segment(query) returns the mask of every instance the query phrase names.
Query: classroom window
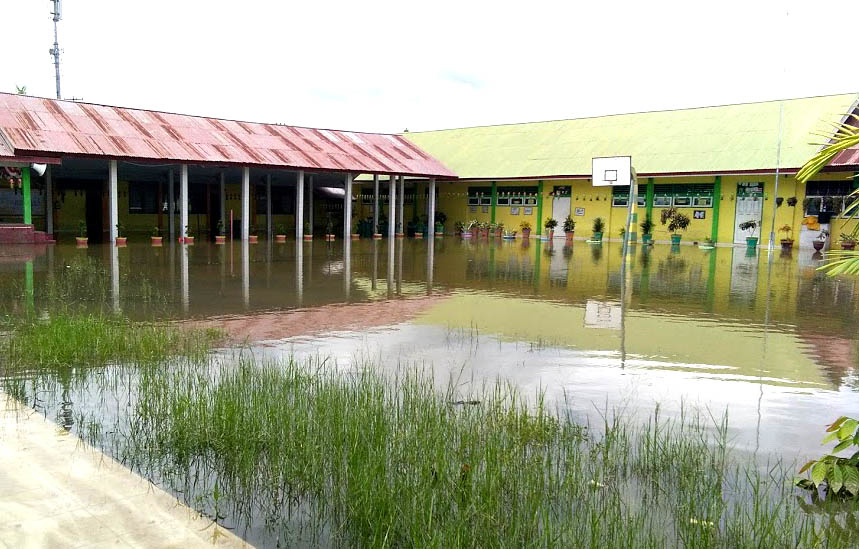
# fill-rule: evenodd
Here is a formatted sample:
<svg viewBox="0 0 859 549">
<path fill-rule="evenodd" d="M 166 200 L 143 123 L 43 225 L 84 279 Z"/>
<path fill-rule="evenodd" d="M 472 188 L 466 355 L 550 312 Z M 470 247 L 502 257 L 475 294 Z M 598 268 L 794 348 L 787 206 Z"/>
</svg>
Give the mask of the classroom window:
<svg viewBox="0 0 859 549">
<path fill-rule="evenodd" d="M 685 196 L 675 196 L 673 203 L 675 207 L 688 207 L 691 205 L 692 201 L 691 197 Z"/>
<path fill-rule="evenodd" d="M 628 195 L 612 195 L 612 207 L 627 207 L 629 203 L 629 199 Z"/>
<path fill-rule="evenodd" d="M 672 196 L 654 196 L 653 203 L 653 207 L 672 207 Z"/>
<path fill-rule="evenodd" d="M 713 197 L 701 196 L 699 197 L 694 197 L 692 203 L 693 207 L 704 207 L 708 208 L 713 206 Z"/>
<path fill-rule="evenodd" d="M 158 212 L 158 185 L 150 183 L 129 183 L 128 202 L 128 212 L 131 214 L 154 214 Z"/>
</svg>

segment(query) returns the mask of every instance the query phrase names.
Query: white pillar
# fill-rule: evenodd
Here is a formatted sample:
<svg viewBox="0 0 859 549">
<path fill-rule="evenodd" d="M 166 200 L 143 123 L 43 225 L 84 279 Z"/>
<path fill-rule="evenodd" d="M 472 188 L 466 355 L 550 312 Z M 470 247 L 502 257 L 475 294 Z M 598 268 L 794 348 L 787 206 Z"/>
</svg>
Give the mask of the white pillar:
<svg viewBox="0 0 859 549">
<path fill-rule="evenodd" d="M 268 240 L 272 240 L 273 229 L 272 216 L 272 209 L 271 186 L 271 175 L 267 173 L 266 178 L 266 220 L 267 234 L 266 236 Z"/>
<path fill-rule="evenodd" d="M 399 178 L 399 186 L 398 209 L 397 216 L 399 227 L 398 232 L 403 233 L 405 232 L 404 219 L 404 186 L 405 178 L 401 175 Z"/>
<path fill-rule="evenodd" d="M 190 304 L 189 277 L 189 266 L 188 247 L 183 245 L 184 246 L 179 247 L 180 263 L 181 291 L 181 299 L 184 312 L 188 313 Z"/>
<path fill-rule="evenodd" d="M 351 229 L 352 205 L 352 194 L 353 176 L 351 173 L 347 173 L 345 177 L 344 188 L 345 186 L 344 201 L 344 239 L 350 240 L 352 232 Z"/>
<path fill-rule="evenodd" d="M 249 167 L 243 167 L 242 170 L 241 197 L 241 233 L 240 237 L 242 241 L 247 241 L 249 236 L 250 208 L 250 192 Z"/>
<path fill-rule="evenodd" d="M 46 217 L 46 234 L 50 237 L 53 233 L 53 193 L 52 170 L 52 166 L 48 164 L 45 175 L 46 179 L 45 215 Z"/>
<path fill-rule="evenodd" d="M 311 174 L 308 179 L 308 221 L 310 228 L 310 232 L 309 234 L 313 235 L 314 221 L 314 216 L 313 193 L 314 178 Z"/>
<path fill-rule="evenodd" d="M 379 178 L 378 174 L 374 174 L 373 178 L 374 182 L 374 197 L 373 220 L 373 233 L 378 235 L 379 213 Z"/>
<path fill-rule="evenodd" d="M 300 307 L 303 303 L 303 245 L 301 241 L 296 241 L 295 258 L 296 271 L 295 272 L 295 281 L 297 305 Z"/>
<path fill-rule="evenodd" d="M 222 222 L 225 229 L 225 235 L 227 229 L 226 225 L 227 221 L 226 216 L 226 203 L 225 180 L 225 173 L 221 171 L 220 176 L 219 186 L 220 200 L 220 218 Z"/>
<path fill-rule="evenodd" d="M 435 197 L 436 183 L 435 179 L 430 179 L 428 187 L 427 213 L 428 219 L 428 232 L 432 235 L 435 231 Z"/>
<path fill-rule="evenodd" d="M 113 311 L 117 314 L 120 310 L 120 293 L 119 270 L 119 260 L 118 256 L 119 250 L 115 245 L 110 248 L 111 272 L 111 292 Z"/>
<path fill-rule="evenodd" d="M 241 249 L 242 255 L 241 259 L 242 263 L 241 270 L 241 277 L 243 301 L 245 308 L 249 308 L 249 243 L 247 237 L 244 237 L 241 243 Z"/>
<path fill-rule="evenodd" d="M 174 175 L 171 167 L 168 172 L 168 214 L 169 236 L 169 240 L 172 241 L 175 239 L 175 202 Z"/>
<path fill-rule="evenodd" d="M 347 237 L 344 241 L 344 250 L 343 263 L 344 267 L 343 271 L 344 277 L 343 281 L 344 287 L 344 295 L 347 302 L 351 296 L 351 237 Z"/>
<path fill-rule="evenodd" d="M 109 233 L 109 243 L 115 244 L 117 233 L 118 213 L 118 203 L 117 198 L 118 192 L 117 188 L 118 184 L 117 180 L 118 176 L 117 160 L 109 160 L 109 167 L 108 190 L 108 211 Z"/>
<path fill-rule="evenodd" d="M 186 164 L 182 164 L 180 168 L 180 203 L 179 207 L 180 211 L 180 220 L 179 235 L 183 240 L 187 236 L 187 231 L 189 211 L 188 186 L 188 167 Z"/>
<path fill-rule="evenodd" d="M 303 240 L 304 228 L 304 172 L 300 170 L 298 171 L 296 183 L 295 224 L 295 232 L 296 240 L 299 241 Z"/>
<path fill-rule="evenodd" d="M 391 175 L 389 181 L 389 200 L 388 231 L 388 235 L 392 240 L 395 236 L 396 220 L 395 212 L 396 214 L 396 194 L 397 196 L 396 187 L 397 185 L 396 180 L 396 176 Z"/>
</svg>

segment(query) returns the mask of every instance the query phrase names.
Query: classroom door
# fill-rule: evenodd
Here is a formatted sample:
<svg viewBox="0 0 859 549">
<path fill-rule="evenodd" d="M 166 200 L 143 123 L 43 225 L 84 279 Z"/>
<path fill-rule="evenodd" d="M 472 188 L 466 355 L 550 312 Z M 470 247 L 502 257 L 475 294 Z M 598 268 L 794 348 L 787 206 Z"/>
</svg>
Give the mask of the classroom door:
<svg viewBox="0 0 859 549">
<path fill-rule="evenodd" d="M 739 228 L 740 224 L 753 220 L 757 222 L 757 228 L 753 235 L 760 237 L 760 233 L 762 219 L 763 201 L 763 183 L 758 183 L 740 182 L 737 186 L 736 200 L 734 244 L 746 244 L 746 236 L 752 236 L 748 231 L 744 231 Z"/>
</svg>

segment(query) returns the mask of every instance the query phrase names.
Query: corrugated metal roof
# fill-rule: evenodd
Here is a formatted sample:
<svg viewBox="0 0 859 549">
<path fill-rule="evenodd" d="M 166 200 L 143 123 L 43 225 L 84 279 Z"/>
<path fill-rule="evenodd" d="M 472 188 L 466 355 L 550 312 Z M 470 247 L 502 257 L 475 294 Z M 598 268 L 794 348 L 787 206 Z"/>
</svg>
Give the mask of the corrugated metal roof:
<svg viewBox="0 0 859 549">
<path fill-rule="evenodd" d="M 346 172 L 455 177 L 454 173 L 417 146 L 397 135 L 349 132 L 236 121 L 124 108 L 0 93 L 0 129 L 14 148 L 15 154 L 36 153 L 98 157 L 167 160 L 176 162 L 251 165 Z"/>
<path fill-rule="evenodd" d="M 854 147 L 845 150 L 838 154 L 829 165 L 835 167 L 859 167 L 859 147 Z"/>
<path fill-rule="evenodd" d="M 590 176 L 592 157 L 631 155 L 638 174 L 712 173 L 775 169 L 779 130 L 779 104 L 784 104 L 784 116 L 781 167 L 798 168 L 819 150 L 812 132 L 829 129 L 828 123 L 840 121 L 855 105 L 857 94 L 831 96 L 679 110 L 616 115 L 578 119 L 409 133 L 405 137 L 440 160 L 464 179 L 505 179 L 568 176 Z"/>
</svg>

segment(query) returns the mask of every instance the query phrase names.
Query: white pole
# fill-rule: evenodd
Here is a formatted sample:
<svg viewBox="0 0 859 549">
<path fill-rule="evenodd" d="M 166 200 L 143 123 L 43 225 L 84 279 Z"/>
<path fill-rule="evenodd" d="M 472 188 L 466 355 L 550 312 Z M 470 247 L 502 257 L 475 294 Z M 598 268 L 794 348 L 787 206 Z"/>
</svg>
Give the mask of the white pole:
<svg viewBox="0 0 859 549">
<path fill-rule="evenodd" d="M 303 240 L 304 222 L 304 172 L 300 169 L 297 175 L 296 186 L 295 222 L 295 236 L 297 241 Z"/>
<path fill-rule="evenodd" d="M 389 181 L 389 212 L 388 235 L 391 240 L 395 237 L 395 233 L 396 219 L 395 215 L 396 209 L 396 188 L 397 184 L 395 175 L 391 175 Z"/>
<path fill-rule="evenodd" d="M 174 175 L 171 167 L 168 172 L 168 204 L 169 236 L 169 240 L 172 241 L 175 239 L 175 204 Z"/>
<path fill-rule="evenodd" d="M 46 190 L 45 205 L 46 227 L 46 232 L 49 237 L 53 234 L 53 192 L 52 171 L 52 167 L 48 164 L 46 172 Z"/>
<path fill-rule="evenodd" d="M 109 236 L 111 244 L 115 244 L 117 235 L 118 211 L 118 164 L 116 160 L 109 160 L 109 183 L 108 187 L 109 201 Z"/>
<path fill-rule="evenodd" d="M 183 240 L 187 236 L 188 217 L 189 213 L 188 186 L 188 167 L 186 164 L 182 164 L 180 168 L 180 220 L 179 235 Z"/>
<path fill-rule="evenodd" d="M 266 223 L 267 233 L 266 237 L 268 240 L 272 240 L 273 229 L 272 218 L 272 211 L 271 188 L 271 175 L 267 173 L 266 178 Z"/>
<path fill-rule="evenodd" d="M 373 234 L 378 234 L 379 210 L 379 178 L 378 174 L 374 174 L 373 178 L 374 182 L 374 197 L 373 220 Z"/>
<path fill-rule="evenodd" d="M 314 223 L 314 213 L 313 196 L 314 176 L 310 175 L 308 178 L 308 222 L 310 230 L 309 234 L 313 235 Z"/>
<path fill-rule="evenodd" d="M 435 207 L 436 179 L 429 179 L 428 196 L 428 214 L 427 212 L 428 220 L 428 233 L 432 235 L 435 231 Z"/>
<path fill-rule="evenodd" d="M 399 181 L 398 214 L 397 218 L 398 220 L 398 233 L 405 233 L 404 220 L 404 187 L 405 179 L 402 175 L 399 177 Z"/>
<path fill-rule="evenodd" d="M 783 121 L 783 103 L 780 103 L 779 108 L 779 128 L 776 161 L 775 181 L 773 197 L 773 211 L 771 223 L 771 228 L 768 249 L 771 258 L 774 248 L 775 228 L 777 209 L 777 204 L 780 170 L 780 162 L 782 141 Z"/>
<path fill-rule="evenodd" d="M 250 192 L 249 171 L 249 167 L 243 167 L 242 170 L 241 197 L 241 234 L 240 238 L 244 242 L 248 241 L 249 234 L 250 208 Z"/>
<path fill-rule="evenodd" d="M 347 173 L 345 178 L 344 209 L 344 239 L 351 240 L 352 194 L 353 176 L 351 173 Z"/>
</svg>

